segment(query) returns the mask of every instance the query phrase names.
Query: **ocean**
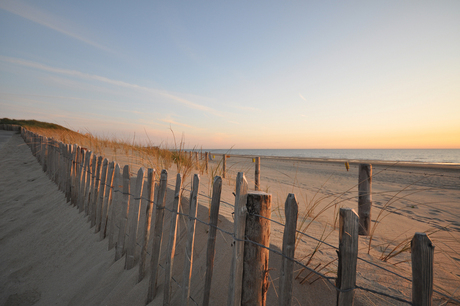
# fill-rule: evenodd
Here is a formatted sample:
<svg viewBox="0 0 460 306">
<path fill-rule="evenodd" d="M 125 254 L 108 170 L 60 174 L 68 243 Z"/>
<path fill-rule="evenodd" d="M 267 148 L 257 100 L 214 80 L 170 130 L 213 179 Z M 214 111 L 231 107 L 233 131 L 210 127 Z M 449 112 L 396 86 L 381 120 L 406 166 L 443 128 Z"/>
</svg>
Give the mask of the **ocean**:
<svg viewBox="0 0 460 306">
<path fill-rule="evenodd" d="M 211 150 L 202 150 L 218 154 L 226 154 L 260 156 L 298 157 L 305 158 L 331 159 L 360 160 L 375 160 L 401 162 L 407 162 L 453 164 L 460 164 L 460 149 L 233 149 L 229 150 L 221 149 L 215 149 Z"/>
</svg>

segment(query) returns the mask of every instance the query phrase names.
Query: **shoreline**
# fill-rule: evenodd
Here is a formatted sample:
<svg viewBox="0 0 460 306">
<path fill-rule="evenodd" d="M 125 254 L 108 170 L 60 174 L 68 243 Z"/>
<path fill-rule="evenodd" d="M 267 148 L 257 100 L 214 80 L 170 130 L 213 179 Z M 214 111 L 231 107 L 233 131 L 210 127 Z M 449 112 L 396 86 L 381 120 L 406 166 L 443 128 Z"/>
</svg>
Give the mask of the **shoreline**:
<svg viewBox="0 0 460 306">
<path fill-rule="evenodd" d="M 365 163 L 371 164 L 374 166 L 385 166 L 407 168 L 415 168 L 451 170 L 460 170 L 460 163 L 429 163 L 410 161 L 396 161 L 374 160 L 341 159 L 323 158 L 299 157 L 270 156 L 265 156 L 259 155 L 258 157 L 265 159 L 285 161 L 305 162 L 326 163 L 333 163 L 338 164 L 347 162 L 354 165 Z M 225 154 L 229 157 L 252 158 L 256 155 L 232 154 Z"/>
</svg>

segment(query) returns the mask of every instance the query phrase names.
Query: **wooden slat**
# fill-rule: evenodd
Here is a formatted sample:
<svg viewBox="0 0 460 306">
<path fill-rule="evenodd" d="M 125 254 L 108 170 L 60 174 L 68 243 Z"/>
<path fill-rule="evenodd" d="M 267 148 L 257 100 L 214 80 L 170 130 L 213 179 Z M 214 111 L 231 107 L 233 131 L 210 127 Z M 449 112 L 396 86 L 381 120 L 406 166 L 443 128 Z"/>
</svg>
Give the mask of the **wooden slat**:
<svg viewBox="0 0 460 306">
<path fill-rule="evenodd" d="M 129 210 L 128 225 L 128 239 L 126 252 L 125 265 L 125 269 L 129 270 L 134 267 L 136 260 L 136 244 L 137 240 L 138 226 L 140 211 L 140 205 L 143 188 L 144 176 L 144 168 L 141 167 L 138 172 L 136 182 L 135 191 L 132 200 L 132 204 Z"/>
<path fill-rule="evenodd" d="M 347 208 L 340 208 L 339 215 L 340 213 L 339 222 L 339 240 L 338 263 L 338 268 L 336 286 L 341 290 L 349 290 L 342 292 L 337 290 L 337 305 L 341 306 L 344 305 L 353 305 L 354 295 L 354 290 L 356 283 L 356 272 L 358 248 L 358 236 L 359 218 L 354 210 Z"/>
<path fill-rule="evenodd" d="M 283 243 L 282 252 L 285 257 L 282 258 L 280 275 L 279 296 L 279 306 L 287 306 L 291 305 L 292 299 L 293 277 L 294 261 L 288 258 L 294 258 L 295 249 L 296 233 L 298 210 L 298 204 L 294 194 L 289 194 L 285 203 L 285 225 L 283 237 Z"/>
<path fill-rule="evenodd" d="M 99 232 L 101 228 L 102 214 L 105 192 L 107 186 L 106 182 L 107 178 L 108 166 L 108 159 L 104 158 L 103 164 L 102 166 L 100 184 L 98 195 L 96 214 L 96 220 L 95 233 Z"/>
<path fill-rule="evenodd" d="M 99 195 L 100 184 L 101 172 L 103 158 L 104 157 L 100 156 L 97 159 L 97 163 L 95 177 L 93 188 L 91 203 L 91 207 L 90 218 L 91 223 L 90 226 L 92 227 L 96 225 L 96 218 L 97 202 Z"/>
<path fill-rule="evenodd" d="M 260 157 L 255 157 L 255 189 L 256 191 L 260 191 Z"/>
<path fill-rule="evenodd" d="M 155 184 L 155 170 L 150 168 L 148 169 L 147 190 L 148 195 L 147 198 L 148 200 L 146 204 L 146 215 L 145 222 L 143 226 L 141 234 L 142 234 L 142 239 L 141 252 L 139 266 L 139 275 L 138 280 L 139 282 L 144 278 L 146 270 L 146 264 L 148 245 L 150 234 L 152 214 L 154 210 L 154 205 L 153 200 L 154 202 Z"/>
<path fill-rule="evenodd" d="M 189 305 L 190 286 L 193 264 L 193 257 L 194 245 L 195 233 L 197 210 L 197 198 L 199 187 L 199 182 L 200 178 L 198 174 L 194 174 L 192 190 L 190 197 L 190 205 L 188 225 L 187 229 L 188 233 L 185 251 L 184 268 L 182 283 L 181 301 L 180 305 Z"/>
<path fill-rule="evenodd" d="M 424 233 L 415 233 L 411 243 L 412 279 L 412 301 L 413 305 L 428 306 L 432 304 L 433 286 L 433 269 L 434 247 L 429 237 Z"/>
<path fill-rule="evenodd" d="M 223 157 L 222 162 L 223 160 L 222 167 L 222 177 L 225 178 L 226 176 L 226 154 L 223 154 Z"/>
<path fill-rule="evenodd" d="M 182 184 L 182 175 L 178 172 L 176 179 L 174 198 L 172 210 L 170 231 L 169 235 L 167 256 L 165 264 L 165 281 L 164 290 L 163 305 L 170 305 L 171 301 L 171 285 L 175 253 L 176 243 L 178 215 L 179 207 L 181 206 Z"/>
<path fill-rule="evenodd" d="M 86 196 L 85 213 L 87 216 L 91 216 L 92 208 L 92 199 L 94 195 L 94 189 L 96 177 L 97 160 L 97 156 L 95 154 L 91 153 L 91 170 L 88 189 Z"/>
<path fill-rule="evenodd" d="M 359 235 L 363 235 L 367 236 L 370 232 L 371 220 L 372 192 L 372 165 L 368 164 L 360 164 L 359 168 L 358 201 L 359 230 Z"/>
<path fill-rule="evenodd" d="M 268 289 L 268 271 L 269 253 L 268 249 L 259 246 L 249 242 L 252 241 L 262 245 L 268 248 L 270 241 L 270 221 L 268 220 L 271 216 L 271 195 L 264 192 L 255 191 L 248 193 L 247 200 L 247 205 L 248 213 L 246 221 L 245 237 L 250 241 L 245 242 L 244 261 L 242 300 L 242 305 L 265 305 L 266 301 L 266 293 Z"/>
<path fill-rule="evenodd" d="M 115 162 L 115 167 L 113 183 L 114 189 L 113 187 L 112 204 L 109 208 L 108 217 L 108 232 L 107 236 L 109 237 L 108 248 L 110 251 L 114 247 L 115 243 L 115 237 L 117 221 L 117 212 L 120 210 L 122 197 L 122 188 L 123 190 L 122 181 L 121 170 L 119 165 Z"/>
<path fill-rule="evenodd" d="M 115 255 L 115 261 L 119 260 L 124 254 L 126 249 L 125 245 L 126 239 L 126 230 L 128 222 L 129 211 L 130 205 L 130 169 L 129 165 L 125 165 L 123 169 L 123 190 L 121 210 L 121 214 L 119 220 L 119 229 Z"/>
<path fill-rule="evenodd" d="M 114 172 L 114 165 L 115 163 L 113 161 L 109 163 L 105 185 L 105 193 L 103 198 L 102 211 L 101 219 L 100 238 L 101 240 L 105 238 L 107 233 L 107 229 L 108 213 L 110 205 L 112 201 L 113 182 Z"/>
<path fill-rule="evenodd" d="M 233 253 L 230 274 L 230 278 L 229 293 L 227 305 L 230 306 L 237 306 L 241 305 L 242 286 L 244 249 L 244 237 L 245 231 L 247 210 L 246 206 L 248 189 L 248 184 L 243 172 L 239 172 L 236 179 L 236 187 L 234 213 L 234 234 L 236 239 L 233 243 Z"/>
<path fill-rule="evenodd" d="M 91 151 L 87 151 L 86 158 L 87 159 L 86 172 L 85 189 L 82 201 L 83 201 L 83 210 L 87 216 L 88 212 L 88 200 L 90 193 L 92 172 L 93 162 L 93 155 Z"/>
<path fill-rule="evenodd" d="M 206 258 L 206 268 L 205 281 L 203 302 L 203 306 L 208 306 L 210 299 L 211 285 L 214 263 L 217 226 L 222 188 L 222 177 L 216 176 L 213 183 L 213 190 L 211 202 L 210 219 L 209 223 L 210 223 L 208 235 L 207 249 Z"/>
<path fill-rule="evenodd" d="M 87 175 L 86 175 L 88 168 L 88 160 L 89 152 L 85 150 L 82 149 L 83 156 L 82 163 L 80 178 L 80 187 L 78 195 L 78 206 L 79 212 L 82 212 L 84 209 L 85 187 L 86 189 L 86 179 Z"/>
<path fill-rule="evenodd" d="M 152 249 L 150 267 L 151 271 L 148 294 L 147 300 L 151 301 L 156 296 L 157 290 L 158 269 L 159 267 L 160 255 L 163 231 L 164 215 L 164 211 L 166 198 L 167 184 L 167 178 L 168 174 L 166 170 L 162 170 L 160 178 L 157 201 L 156 205 L 155 214 Z"/>
</svg>

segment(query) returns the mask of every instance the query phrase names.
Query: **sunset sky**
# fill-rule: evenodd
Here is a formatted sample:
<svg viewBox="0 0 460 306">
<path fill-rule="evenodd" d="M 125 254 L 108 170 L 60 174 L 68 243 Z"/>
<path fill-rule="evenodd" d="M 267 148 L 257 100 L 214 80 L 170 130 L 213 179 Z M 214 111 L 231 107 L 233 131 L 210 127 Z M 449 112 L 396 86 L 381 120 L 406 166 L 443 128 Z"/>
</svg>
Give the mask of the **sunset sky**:
<svg viewBox="0 0 460 306">
<path fill-rule="evenodd" d="M 185 136 L 186 147 L 226 148 L 460 148 L 460 1 L 277 1 L 45 1 L 0 0 L 0 118 L 33 119 L 56 123 L 81 132 L 87 131 L 100 136 L 142 141 L 148 139 L 155 145 L 172 143 L 172 129 L 177 137 Z"/>
</svg>

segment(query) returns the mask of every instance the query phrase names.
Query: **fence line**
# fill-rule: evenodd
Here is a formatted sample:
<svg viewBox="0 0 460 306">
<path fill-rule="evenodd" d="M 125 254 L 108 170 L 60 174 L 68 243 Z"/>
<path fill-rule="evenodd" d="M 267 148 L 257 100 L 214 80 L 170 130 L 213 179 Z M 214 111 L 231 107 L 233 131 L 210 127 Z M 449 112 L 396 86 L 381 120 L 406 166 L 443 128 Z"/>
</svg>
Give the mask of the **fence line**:
<svg viewBox="0 0 460 306">
<path fill-rule="evenodd" d="M 120 191 L 120 171 L 113 171 L 120 165 L 113 163 L 109 166 L 106 158 L 103 163 L 101 155 L 97 160 L 96 166 L 96 155 L 93 155 L 85 149 L 77 146 L 67 146 L 52 139 L 47 138 L 31 132 L 23 128 L 2 125 L 0 128 L 11 130 L 20 130 L 24 140 L 29 146 L 33 154 L 42 165 L 43 169 L 48 175 L 66 195 L 71 205 L 77 206 L 80 211 L 84 211 L 91 221 L 91 226 L 95 226 L 96 232 L 103 231 L 100 238 L 105 238 L 106 231 L 108 231 L 108 236 L 112 235 L 113 228 L 118 227 L 120 231 L 119 240 L 128 237 L 129 241 L 136 243 L 138 230 L 121 233 L 122 228 L 116 225 L 116 220 L 110 218 L 111 213 L 115 208 L 112 206 L 121 206 L 123 201 L 120 196 L 113 196 L 113 193 L 122 193 L 123 197 L 128 199 L 133 196 L 134 201 L 138 202 L 142 199 L 154 205 L 154 213 L 156 217 L 165 210 L 174 213 L 174 209 L 167 208 L 164 204 L 160 204 L 159 199 L 153 200 L 153 188 L 150 189 L 148 199 L 142 198 L 142 191 L 144 175 L 142 167 L 139 172 L 134 195 L 130 193 L 129 188 L 125 189 L 126 184 L 129 184 L 129 180 L 123 180 L 123 191 Z M 426 302 L 431 301 L 431 296 L 433 291 L 444 296 L 453 301 L 460 302 L 454 298 L 433 290 L 432 285 L 432 261 L 427 263 L 423 261 L 419 266 L 414 266 L 414 262 L 419 261 L 417 257 L 417 248 L 413 249 L 412 259 L 413 267 L 413 271 L 422 271 L 421 276 L 417 277 L 417 281 L 421 280 L 423 283 L 422 287 L 429 289 L 417 290 L 413 290 L 412 303 L 403 299 L 367 288 L 356 286 L 356 279 L 353 278 L 346 280 L 342 278 L 350 275 L 350 271 L 356 274 L 356 264 L 343 264 L 343 262 L 354 261 L 355 263 L 358 258 L 357 254 L 351 253 L 346 249 L 355 248 L 351 245 L 357 245 L 358 236 L 356 231 L 356 237 L 354 235 L 343 235 L 342 232 L 346 233 L 355 232 L 354 230 L 346 229 L 340 229 L 339 256 L 339 269 L 337 278 L 333 277 L 328 277 L 294 259 L 294 255 L 290 256 L 286 255 L 283 248 L 283 252 L 280 252 L 267 246 L 266 242 L 257 242 L 252 239 L 248 239 L 249 235 L 247 231 L 243 237 L 237 235 L 236 230 L 232 233 L 218 227 L 216 222 L 207 222 L 197 219 L 193 213 L 186 214 L 176 211 L 176 215 L 181 215 L 189 218 L 189 225 L 197 221 L 207 225 L 212 229 L 216 229 L 232 237 L 235 243 L 244 243 L 244 250 L 248 247 L 254 248 L 258 252 L 264 249 L 268 252 L 276 253 L 289 262 L 295 263 L 323 278 L 325 280 L 336 289 L 338 296 L 338 305 L 348 305 L 353 302 L 353 298 L 355 289 L 364 290 L 410 304 L 417 304 L 421 301 Z M 151 268 L 152 270 L 147 303 L 156 296 L 150 292 L 155 291 L 156 281 L 156 273 L 152 273 L 159 266 L 164 269 L 158 262 L 159 256 L 159 252 L 156 251 L 158 247 L 154 245 L 151 253 L 153 266 Z M 341 224 L 355 224 L 349 226 L 358 226 L 357 219 L 354 219 L 348 215 L 356 214 L 353 210 L 341 209 Z M 260 303 L 264 303 L 264 292 L 266 293 L 267 280 L 265 276 L 250 280 L 245 280 L 245 282 L 258 282 L 262 289 L 262 295 L 256 298 Z M 190 285 L 190 280 L 187 287 L 185 279 L 183 279 L 183 302 L 187 303 L 191 300 L 196 303 L 189 293 Z M 259 219 L 266 219 L 271 222 L 276 222 L 269 217 L 260 215 L 248 206 L 247 217 L 256 217 Z M 155 221 L 155 227 L 153 234 L 161 244 L 162 230 L 162 222 L 158 222 L 158 229 Z M 422 241 L 420 248 L 427 246 L 428 248 L 432 247 L 428 237 L 420 239 L 420 234 L 417 233 L 413 238 Z M 190 235 L 191 239 L 187 245 L 189 249 L 188 253 L 191 260 L 193 253 L 193 235 Z M 247 297 L 253 293 L 244 290 L 252 286 L 242 286 L 241 291 L 241 297 Z M 213 260 L 208 260 L 207 268 L 210 272 L 209 280 L 205 282 L 210 284 L 212 275 L 212 264 Z M 195 200 L 198 195 L 209 197 L 198 193 L 199 177 L 197 185 L 191 190 L 195 192 Z M 240 214 L 241 209 L 240 205 L 234 204 L 235 216 Z M 289 235 L 285 234 L 284 241 L 291 239 L 299 231 L 295 231 Z M 271 195 L 263 196 L 266 197 L 262 202 L 269 204 L 271 200 Z M 287 264 L 282 264 L 285 269 L 292 270 L 293 265 Z M 126 216 L 128 222 L 134 222 L 135 216 Z M 149 226 L 145 226 L 145 235 L 149 235 L 150 231 Z M 292 275 L 292 272 L 282 270 L 283 275 Z M 259 269 L 264 276 L 268 267 Z M 236 194 L 237 199 L 248 197 L 245 195 Z M 263 228 L 269 232 L 269 224 L 260 227 Z M 260 197 L 261 193 L 257 193 L 249 198 Z M 215 189 L 211 199 L 217 198 Z M 140 221 L 135 228 L 142 228 Z M 350 255 L 349 259 L 341 259 L 346 255 Z M 331 283 L 331 279 L 336 279 L 336 284 Z M 282 296 L 283 302 L 290 299 Z M 137 219 L 140 220 L 139 216 L 141 212 L 137 209 L 138 214 Z M 348 242 L 341 239 L 345 236 L 347 237 Z M 213 250 L 212 245 L 208 253 L 211 254 Z M 249 204 L 245 202 L 241 204 L 245 207 Z M 125 252 L 123 248 L 120 252 L 122 256 Z M 215 236 L 215 230 L 209 232 Z M 205 289 L 206 294 L 209 294 L 209 289 Z M 190 272 L 192 268 L 192 263 L 190 260 Z M 245 269 L 244 263 L 238 261 Z M 161 178 L 165 182 L 164 186 L 166 186 L 166 179 Z M 221 203 L 220 196 L 217 203 Z M 232 260 L 232 267 L 236 269 Z M 173 277 L 172 280 L 178 284 L 176 280 Z M 107 185 L 107 177 L 109 177 L 109 182 Z M 301 233 L 308 237 L 307 233 Z M 238 284 L 238 282 L 234 282 L 231 284 Z M 278 224 L 285 226 L 285 225 L 278 222 Z M 204 300 L 208 301 L 205 295 Z M 125 172 L 129 174 L 129 169 Z M 323 243 L 327 244 L 326 242 L 319 240 Z M 268 253 L 266 254 L 268 263 Z M 340 269 L 345 269 L 341 273 Z M 341 251 L 342 247 L 346 248 Z M 131 256 L 135 257 L 136 253 Z M 284 277 L 282 281 L 286 281 Z M 233 286 L 229 286 L 234 290 Z M 231 305 L 229 297 L 229 305 Z M 184 277 L 186 273 L 184 270 Z M 142 241 L 148 241 L 148 239 Z M 380 268 L 384 268 L 377 265 Z"/>
</svg>

